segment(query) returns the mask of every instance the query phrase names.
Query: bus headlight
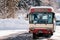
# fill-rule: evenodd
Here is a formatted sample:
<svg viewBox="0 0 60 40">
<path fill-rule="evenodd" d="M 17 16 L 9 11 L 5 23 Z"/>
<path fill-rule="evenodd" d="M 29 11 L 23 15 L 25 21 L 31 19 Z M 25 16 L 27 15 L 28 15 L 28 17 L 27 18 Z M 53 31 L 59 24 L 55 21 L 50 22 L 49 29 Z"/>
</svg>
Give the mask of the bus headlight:
<svg viewBox="0 0 60 40">
<path fill-rule="evenodd" d="M 34 30 L 34 28 L 29 28 L 29 30 Z"/>
</svg>

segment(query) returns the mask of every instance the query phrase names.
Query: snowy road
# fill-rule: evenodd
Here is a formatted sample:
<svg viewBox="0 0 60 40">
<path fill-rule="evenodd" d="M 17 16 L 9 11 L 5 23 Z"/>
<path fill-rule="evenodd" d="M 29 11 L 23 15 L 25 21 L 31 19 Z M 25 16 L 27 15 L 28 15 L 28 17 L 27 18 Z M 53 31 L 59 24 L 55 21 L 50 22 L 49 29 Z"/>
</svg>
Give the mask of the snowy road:
<svg viewBox="0 0 60 40">
<path fill-rule="evenodd" d="M 15 37 L 20 34 L 27 33 L 29 32 L 26 30 L 0 30 L 0 40 L 2 39 L 6 39 L 10 37 L 13 37 L 11 38 Z"/>
<path fill-rule="evenodd" d="M 35 39 L 35 40 L 60 40 L 60 26 L 56 26 L 56 30 L 55 32 L 51 38 L 43 38 L 43 37 L 40 37 L 39 39 Z M 4 33 L 5 33 L 5 36 L 6 34 L 10 34 L 10 33 L 17 33 L 20 32 L 22 34 L 22 33 L 27 33 L 22 31 L 18 31 L 18 30 L 17 31 L 5 31 L 5 32 L 0 33 L 0 36 L 4 36 Z M 14 37 L 14 39 L 17 39 Z M 2 34 L 3 33 L 3 35 Z M 26 30 L 27 31 L 27 30 Z M 24 35 L 24 34 L 23 35 Z M 14 35 L 15 36 L 15 35 Z M 21 35 L 20 35 L 21 36 Z M 17 37 L 18 37 L 18 36 Z M 20 37 L 19 37 L 20 38 Z M 22 37 L 23 38 L 23 37 Z M 26 38 L 25 38 L 26 39 Z"/>
</svg>

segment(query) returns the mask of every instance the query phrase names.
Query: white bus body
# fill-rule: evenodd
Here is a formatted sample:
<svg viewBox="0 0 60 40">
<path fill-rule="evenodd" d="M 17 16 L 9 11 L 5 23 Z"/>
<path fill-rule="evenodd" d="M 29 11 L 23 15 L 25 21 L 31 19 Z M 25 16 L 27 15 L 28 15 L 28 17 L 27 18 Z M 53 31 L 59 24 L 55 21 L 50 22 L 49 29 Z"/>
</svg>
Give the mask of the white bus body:
<svg viewBox="0 0 60 40">
<path fill-rule="evenodd" d="M 31 7 L 29 11 L 29 26 L 30 32 L 32 32 L 34 34 L 33 36 L 35 37 L 34 35 L 37 35 L 39 34 L 40 36 L 41 33 L 47 35 L 45 36 L 52 35 L 55 30 L 54 27 L 54 19 L 55 21 L 54 13 L 54 9 L 52 7 L 48 6 L 39 6 L 37 7 Z M 47 20 L 47 24 L 46 22 Z M 40 18 L 40 19 L 39 20 L 39 18 Z M 50 22 L 52 23 L 49 23 Z"/>
</svg>

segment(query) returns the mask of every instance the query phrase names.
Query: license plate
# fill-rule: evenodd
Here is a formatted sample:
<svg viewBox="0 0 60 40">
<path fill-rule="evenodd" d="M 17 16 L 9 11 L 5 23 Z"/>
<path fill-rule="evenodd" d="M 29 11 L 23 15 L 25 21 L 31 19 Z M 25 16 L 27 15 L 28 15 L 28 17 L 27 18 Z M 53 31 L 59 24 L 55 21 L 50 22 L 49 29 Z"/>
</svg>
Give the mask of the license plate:
<svg viewBox="0 0 60 40">
<path fill-rule="evenodd" d="M 39 33 L 42 33 L 42 31 L 39 31 Z"/>
</svg>

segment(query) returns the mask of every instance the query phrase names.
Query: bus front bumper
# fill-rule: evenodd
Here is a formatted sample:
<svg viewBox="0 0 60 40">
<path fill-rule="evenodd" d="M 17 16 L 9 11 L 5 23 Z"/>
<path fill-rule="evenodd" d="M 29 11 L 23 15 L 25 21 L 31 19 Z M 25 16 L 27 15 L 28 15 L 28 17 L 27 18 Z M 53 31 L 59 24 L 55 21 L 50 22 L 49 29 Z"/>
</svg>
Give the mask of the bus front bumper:
<svg viewBox="0 0 60 40">
<path fill-rule="evenodd" d="M 30 30 L 31 33 L 37 34 L 41 33 L 46 34 L 50 34 L 54 32 L 50 29 L 33 29 L 35 30 Z"/>
</svg>

